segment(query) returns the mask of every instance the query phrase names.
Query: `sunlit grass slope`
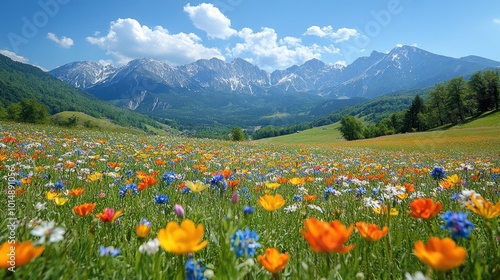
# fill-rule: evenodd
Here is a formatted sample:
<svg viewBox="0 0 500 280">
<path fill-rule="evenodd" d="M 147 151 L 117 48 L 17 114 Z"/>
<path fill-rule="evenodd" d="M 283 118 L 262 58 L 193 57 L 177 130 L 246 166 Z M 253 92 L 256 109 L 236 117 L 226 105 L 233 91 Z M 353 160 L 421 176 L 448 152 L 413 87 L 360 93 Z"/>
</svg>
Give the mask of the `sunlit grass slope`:
<svg viewBox="0 0 500 280">
<path fill-rule="evenodd" d="M 299 144 L 338 147 L 358 147 L 375 148 L 391 150 L 398 150 L 439 152 L 440 149 L 451 148 L 470 151 L 487 149 L 490 150 L 493 148 L 500 151 L 500 111 L 496 111 L 483 114 L 476 118 L 469 120 L 462 124 L 453 126 L 446 129 L 426 132 L 391 135 L 368 139 L 353 141 L 346 141 L 342 138 L 339 130 L 340 124 L 338 123 L 299 132 L 294 134 L 265 139 L 259 141 L 265 143 L 286 144 Z"/>
</svg>

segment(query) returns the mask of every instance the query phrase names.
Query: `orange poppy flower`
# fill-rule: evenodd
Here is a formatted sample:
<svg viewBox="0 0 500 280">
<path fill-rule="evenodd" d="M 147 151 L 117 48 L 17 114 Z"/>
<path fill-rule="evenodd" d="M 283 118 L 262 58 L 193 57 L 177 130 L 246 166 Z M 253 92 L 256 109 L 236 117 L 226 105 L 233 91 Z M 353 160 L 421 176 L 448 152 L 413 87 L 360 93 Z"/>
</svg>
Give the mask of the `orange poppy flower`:
<svg viewBox="0 0 500 280">
<path fill-rule="evenodd" d="M 80 187 L 79 188 L 71 189 L 68 193 L 68 195 L 73 196 L 78 196 L 82 195 L 85 191 L 86 190 Z"/>
<path fill-rule="evenodd" d="M 117 167 L 121 167 L 122 165 L 121 163 L 117 162 L 107 162 L 107 164 L 110 168 L 115 169 Z"/>
<path fill-rule="evenodd" d="M 234 189 L 237 185 L 238 187 L 239 181 L 240 180 L 229 180 L 227 181 L 228 187 L 231 187 L 229 188 Z"/>
<path fill-rule="evenodd" d="M 70 169 L 74 167 L 75 166 L 75 162 L 67 161 L 64 163 L 66 168 Z"/>
<path fill-rule="evenodd" d="M 265 252 L 265 256 L 261 255 L 257 256 L 257 258 L 260 263 L 265 269 L 273 274 L 273 275 L 278 273 L 282 270 L 284 269 L 288 262 L 290 257 L 288 253 L 279 253 L 279 251 L 275 248 L 268 248 Z"/>
<path fill-rule="evenodd" d="M 316 200 L 317 199 L 317 195 L 310 195 L 308 194 L 306 195 L 302 198 L 306 201 L 311 201 L 311 202 Z"/>
<path fill-rule="evenodd" d="M 226 168 L 227 169 L 224 169 L 222 173 L 224 177 L 225 178 L 227 178 L 225 179 L 229 178 L 232 174 L 231 170 Z"/>
<path fill-rule="evenodd" d="M 388 233 L 388 227 L 386 226 L 379 230 L 379 226 L 375 224 L 368 224 L 362 221 L 361 221 L 357 223 L 356 224 L 356 228 L 362 237 L 370 241 L 378 241 Z"/>
<path fill-rule="evenodd" d="M 281 195 L 279 194 L 278 194 L 274 196 L 268 195 L 261 196 L 258 201 L 258 204 L 268 211 L 273 211 L 278 209 L 285 205 L 285 201 Z"/>
<path fill-rule="evenodd" d="M 95 208 L 96 207 L 96 203 L 86 203 L 76 206 L 73 207 L 73 210 L 77 215 L 82 216 L 86 216 L 90 214 Z"/>
<path fill-rule="evenodd" d="M 343 246 L 352 233 L 354 226 L 351 224 L 347 229 L 339 220 L 335 220 L 332 222 L 325 222 L 318 220 L 315 218 L 308 218 L 305 222 L 306 230 L 301 230 L 301 234 L 309 244 L 312 250 L 318 253 L 328 253 L 333 252 L 342 253 L 346 253 L 353 249 L 354 245 Z"/>
<path fill-rule="evenodd" d="M 465 248 L 456 245 L 455 241 L 449 238 L 440 239 L 436 237 L 431 237 L 428 241 L 426 245 L 420 240 L 415 243 L 413 252 L 421 261 L 435 269 L 442 271 L 447 271 L 457 267 L 463 264 L 466 258 L 467 253 Z"/>
<path fill-rule="evenodd" d="M 38 257 L 44 250 L 43 246 L 38 247 L 34 247 L 31 241 L 26 241 L 21 243 L 17 241 L 11 244 L 6 240 L 0 247 L 0 267 L 8 269 L 12 267 L 18 268 L 30 262 L 34 259 Z M 10 247 L 15 247 L 15 259 L 11 262 L 10 256 L 12 251 Z"/>
<path fill-rule="evenodd" d="M 441 202 L 435 202 L 430 198 L 419 198 L 415 200 L 410 204 L 411 212 L 407 212 L 414 218 L 416 218 L 429 219 L 434 217 L 437 216 L 442 209 L 443 208 Z"/>
<path fill-rule="evenodd" d="M 161 159 L 157 159 L 156 161 L 155 159 L 155 164 L 158 165 L 163 165 L 167 163 Z"/>
</svg>

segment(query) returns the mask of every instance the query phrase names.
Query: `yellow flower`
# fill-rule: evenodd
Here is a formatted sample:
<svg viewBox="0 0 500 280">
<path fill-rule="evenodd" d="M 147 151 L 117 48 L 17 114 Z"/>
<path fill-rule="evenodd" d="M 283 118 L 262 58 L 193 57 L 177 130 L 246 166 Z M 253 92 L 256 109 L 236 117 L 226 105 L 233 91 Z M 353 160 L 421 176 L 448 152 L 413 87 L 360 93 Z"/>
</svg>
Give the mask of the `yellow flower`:
<svg viewBox="0 0 500 280">
<path fill-rule="evenodd" d="M 265 252 L 265 256 L 261 255 L 257 256 L 258 260 L 265 269 L 273 274 L 277 274 L 278 273 L 285 268 L 290 257 L 288 253 L 286 253 L 280 254 L 278 250 L 275 248 L 268 248 Z"/>
<path fill-rule="evenodd" d="M 103 174 L 99 172 L 95 172 L 94 174 L 88 176 L 88 179 L 92 181 L 93 182 L 100 180 L 103 176 Z"/>
<path fill-rule="evenodd" d="M 372 208 L 375 213 L 380 214 L 387 214 L 388 209 L 387 206 L 383 205 L 382 207 Z M 399 213 L 399 211 L 395 208 L 394 207 L 390 209 L 390 215 L 393 216 L 397 216 Z"/>
<path fill-rule="evenodd" d="M 274 189 L 280 186 L 281 184 L 274 182 L 267 182 L 269 183 L 265 183 L 265 185 L 267 188 Z"/>
<path fill-rule="evenodd" d="M 65 204 L 69 199 L 65 197 L 62 197 L 58 196 L 54 198 L 54 203 L 55 201 L 56 205 L 61 206 Z"/>
<path fill-rule="evenodd" d="M 54 200 L 55 198 L 59 196 L 59 194 L 55 192 L 51 191 L 47 191 L 46 193 L 46 197 L 50 202 L 50 200 Z"/>
<path fill-rule="evenodd" d="M 207 240 L 202 241 L 204 233 L 204 228 L 202 224 L 196 226 L 192 220 L 186 219 L 180 225 L 174 221 L 169 222 L 165 228 L 160 230 L 158 234 L 158 239 L 162 248 L 168 252 L 178 254 L 193 253 L 199 251 L 207 246 L 208 242 Z"/>
<path fill-rule="evenodd" d="M 440 239 L 436 237 L 431 237 L 426 245 L 420 240 L 416 242 L 413 251 L 415 254 L 421 261 L 435 269 L 442 271 L 450 270 L 463 264 L 467 254 L 465 248 L 456 245 L 455 241 L 449 238 Z"/>
<path fill-rule="evenodd" d="M 471 199 L 472 203 L 467 203 L 466 205 L 470 210 L 488 220 L 500 216 L 500 199 L 498 200 L 496 205 L 491 202 L 487 201 L 486 201 L 481 197 L 480 196 L 477 200 L 474 195 L 471 195 Z"/>
<path fill-rule="evenodd" d="M 192 192 L 197 193 L 198 193 L 208 188 L 209 186 L 209 184 L 204 184 L 200 181 L 192 182 L 194 181 L 186 181 L 185 183 L 186 185 Z"/>
<path fill-rule="evenodd" d="M 306 181 L 307 178 L 301 178 L 295 177 L 289 180 L 289 182 L 293 185 L 304 185 Z"/>
<path fill-rule="evenodd" d="M 258 201 L 258 204 L 268 211 L 273 211 L 278 209 L 285 205 L 285 201 L 281 195 L 278 194 L 274 196 L 268 195 L 261 196 Z"/>
<path fill-rule="evenodd" d="M 22 266 L 30 262 L 37 257 L 43 252 L 44 248 L 43 246 L 38 247 L 34 247 L 31 241 L 27 241 L 20 243 L 17 241 L 11 244 L 7 241 L 0 246 L 0 268 L 7 268 L 13 267 L 17 268 Z M 12 264 L 10 263 L 11 259 L 9 255 L 14 247 L 15 257 Z"/>
</svg>

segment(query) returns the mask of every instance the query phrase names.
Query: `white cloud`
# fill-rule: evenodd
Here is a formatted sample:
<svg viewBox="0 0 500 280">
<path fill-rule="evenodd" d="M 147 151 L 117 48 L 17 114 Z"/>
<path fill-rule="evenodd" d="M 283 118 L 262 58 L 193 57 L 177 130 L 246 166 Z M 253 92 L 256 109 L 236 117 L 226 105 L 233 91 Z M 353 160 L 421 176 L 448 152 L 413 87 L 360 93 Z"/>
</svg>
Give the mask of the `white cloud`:
<svg viewBox="0 0 500 280">
<path fill-rule="evenodd" d="M 20 56 L 13 52 L 8 50 L 2 49 L 1 51 L 0 49 L 0 54 L 4 55 L 15 61 L 23 63 L 28 63 L 29 61 L 30 60 L 22 56 Z"/>
<path fill-rule="evenodd" d="M 117 64 L 122 65 L 133 59 L 147 57 L 165 61 L 174 65 L 179 65 L 193 62 L 199 59 L 209 59 L 213 57 L 225 60 L 217 48 L 207 48 L 201 44 L 201 39 L 196 35 L 192 33 L 187 34 L 182 32 L 177 34 L 170 34 L 165 28 L 158 26 L 151 28 L 145 25 L 141 25 L 137 20 L 130 18 L 123 19 L 119 19 L 110 23 L 110 28 L 107 34 L 101 37 L 87 37 L 87 41 L 98 46 L 108 52 L 106 53 L 115 57 Z"/>
<path fill-rule="evenodd" d="M 494 20 L 493 18 L 493 23 L 496 24 L 500 24 L 500 18 L 495 18 Z"/>
<path fill-rule="evenodd" d="M 318 27 L 320 26 L 310 26 L 303 35 L 308 35 L 317 36 L 322 38 L 326 37 L 331 38 L 337 43 L 349 40 L 352 37 L 356 37 L 360 35 L 358 31 L 356 29 L 346 28 L 340 28 L 336 31 L 330 26 Z"/>
<path fill-rule="evenodd" d="M 233 57 L 239 57 L 243 58 L 265 70 L 270 71 L 278 69 L 283 69 L 297 64 L 301 64 L 308 60 L 315 58 L 321 59 L 321 53 L 338 53 L 340 50 L 332 46 L 321 46 L 314 44 L 309 46 L 303 45 L 299 38 L 287 37 L 278 40 L 278 35 L 273 28 L 264 28 L 259 32 L 255 32 L 249 28 L 244 28 L 238 32 L 238 36 L 243 39 L 244 43 L 238 43 L 233 47 L 227 49 L 229 55 Z"/>
<path fill-rule="evenodd" d="M 184 8 L 184 11 L 188 13 L 190 18 L 193 23 L 195 27 L 206 32 L 209 38 L 213 38 L 226 39 L 236 34 L 238 32 L 231 28 L 231 21 L 216 7 L 212 4 L 208 3 L 203 3 L 197 6 L 192 6 L 188 3 Z"/>
<path fill-rule="evenodd" d="M 64 36 L 60 38 L 59 38 L 53 33 L 48 33 L 47 36 L 47 38 L 53 41 L 63 48 L 69 48 L 74 45 L 74 43 L 72 39 Z"/>
</svg>

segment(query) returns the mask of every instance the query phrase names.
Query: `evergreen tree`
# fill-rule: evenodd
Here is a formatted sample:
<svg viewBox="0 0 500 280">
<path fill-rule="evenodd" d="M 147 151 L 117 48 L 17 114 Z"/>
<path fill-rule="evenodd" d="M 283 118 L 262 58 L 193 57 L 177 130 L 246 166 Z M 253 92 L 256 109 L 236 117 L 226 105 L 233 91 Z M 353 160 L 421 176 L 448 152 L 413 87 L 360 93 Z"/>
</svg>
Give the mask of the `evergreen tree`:
<svg viewBox="0 0 500 280">
<path fill-rule="evenodd" d="M 356 140 L 361 139 L 363 138 L 364 126 L 362 122 L 357 118 L 353 116 L 347 115 L 342 118 L 340 122 L 341 126 L 339 129 L 341 132 L 344 138 L 349 141 L 352 140 Z"/>
<path fill-rule="evenodd" d="M 423 115 L 425 112 L 425 104 L 422 98 L 418 95 L 416 95 L 409 108 L 406 112 L 404 116 L 404 132 L 418 131 L 422 131 L 426 129 L 425 121 L 424 120 Z"/>
</svg>

